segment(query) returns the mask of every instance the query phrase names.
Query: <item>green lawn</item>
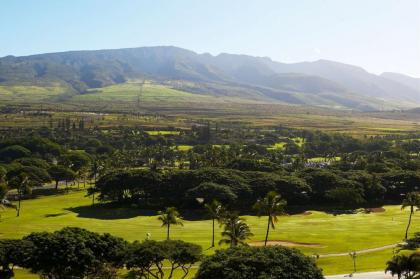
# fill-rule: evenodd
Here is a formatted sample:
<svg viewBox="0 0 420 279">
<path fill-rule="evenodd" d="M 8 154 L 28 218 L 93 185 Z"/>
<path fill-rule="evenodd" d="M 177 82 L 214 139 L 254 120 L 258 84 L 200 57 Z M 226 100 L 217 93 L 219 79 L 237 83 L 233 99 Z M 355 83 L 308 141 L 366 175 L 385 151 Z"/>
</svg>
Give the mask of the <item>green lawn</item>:
<svg viewBox="0 0 420 279">
<path fill-rule="evenodd" d="M 146 131 L 147 134 L 152 136 L 163 135 L 178 135 L 181 133 L 178 131 Z"/>
<path fill-rule="evenodd" d="M 341 159 L 341 157 L 334 157 L 330 158 L 324 157 L 312 157 L 314 158 L 310 158 L 309 157 L 308 162 L 319 162 L 336 161 L 340 161 Z"/>
<path fill-rule="evenodd" d="M 5 101 L 18 102 L 23 100 L 32 101 L 36 101 L 40 102 L 41 101 L 46 100 L 52 97 L 56 97 L 66 91 L 66 88 L 61 85 L 57 83 L 53 83 L 45 86 L 33 85 L 0 85 L 0 100 Z"/>
<path fill-rule="evenodd" d="M 122 237 L 130 241 L 145 239 L 147 233 L 151 233 L 152 239 L 163 240 L 165 236 L 165 231 L 155 216 L 144 216 L 144 212 L 134 209 L 106 209 L 99 207 L 90 207 L 91 199 L 85 196 L 85 192 L 74 192 L 69 194 L 44 197 L 36 199 L 23 201 L 21 214 L 19 218 L 15 217 L 15 211 L 10 209 L 1 212 L 0 233 L 0 238 L 20 238 L 31 232 L 48 231 L 53 231 L 66 226 L 76 226 L 99 232 L 108 232 L 114 235 Z M 298 247 L 305 253 L 309 255 L 352 251 L 382 246 L 400 242 L 403 236 L 408 215 L 408 211 L 401 211 L 399 206 L 386 206 L 385 213 L 363 214 L 331 215 L 320 212 L 313 212 L 309 215 L 296 215 L 280 217 L 276 230 L 269 235 L 272 240 L 283 240 L 318 244 L 320 247 Z M 174 227 L 171 232 L 172 238 L 196 243 L 206 249 L 210 246 L 211 232 L 211 221 L 184 221 L 184 227 Z M 392 255 L 392 250 L 383 251 L 360 255 L 360 270 L 382 270 L 385 263 Z M 318 260 L 319 265 L 323 268 L 326 274 L 333 274 L 350 272 L 352 267 L 350 257 L 344 257 L 322 258 Z M 253 216 L 244 216 L 255 235 L 251 241 L 262 240 L 264 236 L 266 219 Z M 413 219 L 412 234 L 415 228 L 419 228 L 420 215 L 416 214 Z M 220 235 L 220 228 L 217 227 L 217 239 Z M 208 255 L 214 250 L 204 250 Z"/>
<path fill-rule="evenodd" d="M 191 145 L 179 145 L 175 147 L 174 148 L 180 151 L 188 151 L 192 149 L 194 147 Z"/>
<path fill-rule="evenodd" d="M 148 82 L 142 84 L 138 82 L 133 81 L 125 83 L 108 86 L 101 88 L 93 89 L 87 94 L 74 96 L 70 101 L 75 103 L 82 102 L 86 103 L 97 102 L 107 102 L 111 101 L 116 102 L 131 103 L 135 106 L 140 105 L 144 105 L 144 103 L 153 104 L 175 104 L 181 102 L 214 102 L 217 98 L 202 94 L 198 94 L 186 92 L 170 88 L 169 86 Z"/>
</svg>

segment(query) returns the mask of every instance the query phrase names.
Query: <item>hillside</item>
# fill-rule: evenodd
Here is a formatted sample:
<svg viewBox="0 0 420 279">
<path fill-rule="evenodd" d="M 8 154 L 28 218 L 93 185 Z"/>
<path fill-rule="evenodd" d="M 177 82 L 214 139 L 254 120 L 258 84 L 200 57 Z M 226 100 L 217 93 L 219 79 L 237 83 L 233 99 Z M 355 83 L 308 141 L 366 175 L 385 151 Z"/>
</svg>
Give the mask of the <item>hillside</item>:
<svg viewBox="0 0 420 279">
<path fill-rule="evenodd" d="M 386 73 L 382 73 L 381 76 L 382 77 L 389 79 L 402 84 L 415 90 L 420 91 L 420 78 L 415 78 L 405 75 L 397 73 L 385 72 Z"/>
<path fill-rule="evenodd" d="M 269 59 L 242 55 L 222 54 L 215 56 L 208 54 L 201 54 L 175 47 L 144 47 L 140 48 L 88 51 L 77 51 L 43 54 L 20 57 L 8 56 L 0 59 L 0 100 L 28 101 L 25 96 L 29 95 L 32 101 L 40 100 L 48 102 L 72 102 L 73 98 L 80 99 L 79 95 L 91 93 L 92 89 L 105 87 L 137 80 L 149 80 L 166 87 L 202 96 L 232 99 L 247 102 L 251 101 L 299 105 L 306 105 L 360 110 L 364 111 L 408 107 L 413 107 L 420 103 L 420 91 L 402 82 L 386 77 L 373 75 L 357 67 L 330 61 L 321 61 L 290 64 L 279 63 Z M 24 90 L 18 90 L 20 95 L 15 95 L 16 87 L 37 88 L 38 94 L 29 94 Z M 44 88 L 53 88 L 53 93 Z M 46 90 L 48 94 L 41 94 Z"/>
</svg>

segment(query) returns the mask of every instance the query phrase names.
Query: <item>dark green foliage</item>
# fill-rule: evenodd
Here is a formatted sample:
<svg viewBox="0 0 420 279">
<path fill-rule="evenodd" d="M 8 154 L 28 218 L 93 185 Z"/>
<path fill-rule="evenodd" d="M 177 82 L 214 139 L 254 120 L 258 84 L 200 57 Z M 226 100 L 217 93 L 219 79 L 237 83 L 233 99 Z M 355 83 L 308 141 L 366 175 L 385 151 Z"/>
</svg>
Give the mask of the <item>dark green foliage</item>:
<svg viewBox="0 0 420 279">
<path fill-rule="evenodd" d="M 28 178 L 28 184 L 30 187 L 37 186 L 42 186 L 43 183 L 50 182 L 51 178 L 48 172 L 44 169 L 39 168 L 34 166 L 18 166 L 18 167 L 8 172 L 6 176 L 9 186 L 16 188 L 19 186 L 19 181 L 26 177 Z"/>
<path fill-rule="evenodd" d="M 223 226 L 222 238 L 219 242 L 219 244 L 226 244 L 231 246 L 229 247 L 235 247 L 239 245 L 247 245 L 246 240 L 248 240 L 253 234 L 243 218 L 239 217 L 238 212 L 223 212 L 220 218 L 220 221 Z"/>
<path fill-rule="evenodd" d="M 32 255 L 33 247 L 31 241 L 21 240 L 9 240 L 5 239 L 0 241 L 0 277 L 5 279 L 12 278 L 14 274 L 13 270 L 15 266 L 25 266 L 30 259 Z"/>
<path fill-rule="evenodd" d="M 402 247 L 402 249 L 406 249 L 415 250 L 420 248 L 420 232 L 416 232 L 413 237 L 406 240 L 405 242 L 406 242 Z"/>
<path fill-rule="evenodd" d="M 316 267 L 315 263 L 310 259 L 297 250 L 278 246 L 279 247 L 262 247 L 258 248 L 246 247 L 240 247 L 216 251 L 216 254 L 208 257 L 203 260 L 196 275 L 196 279 L 211 279 L 215 278 L 234 279 L 264 279 L 268 278 L 289 279 L 322 279 L 323 277 L 320 269 Z"/>
<path fill-rule="evenodd" d="M 186 196 L 196 199 L 197 198 L 202 198 L 206 202 L 214 200 L 218 200 L 225 204 L 229 204 L 236 201 L 237 197 L 231 189 L 231 188 L 225 185 L 221 185 L 216 183 L 208 182 L 203 182 L 198 186 L 187 191 Z"/>
<path fill-rule="evenodd" d="M 8 190 L 7 186 L 4 182 L 0 182 L 0 201 L 4 198 Z"/>
<path fill-rule="evenodd" d="M 274 163 L 257 160 L 249 159 L 235 159 L 234 161 L 230 162 L 227 166 L 228 168 L 237 169 L 243 171 L 262 171 L 267 172 L 274 171 L 280 169 L 280 167 Z"/>
<path fill-rule="evenodd" d="M 357 208 L 361 203 L 362 205 L 365 201 L 361 190 L 356 187 L 342 187 L 338 188 L 335 188 L 330 190 L 326 192 L 326 197 L 332 201 L 333 203 L 338 205 L 344 208 L 352 207 Z"/>
<path fill-rule="evenodd" d="M 394 256 L 391 260 L 387 262 L 387 266 L 384 272 L 390 272 L 392 276 L 397 275 L 398 279 L 402 278 L 407 279 L 415 279 L 420 273 L 420 252 L 416 252 L 410 255 L 398 255 Z"/>
<path fill-rule="evenodd" d="M 48 172 L 52 179 L 56 182 L 55 187 L 57 190 L 59 181 L 71 181 L 75 179 L 76 175 L 71 169 L 61 165 L 54 165 L 48 169 Z"/>
<path fill-rule="evenodd" d="M 135 242 L 129 246 L 125 259 L 126 267 L 131 270 L 135 278 L 145 278 L 151 276 L 154 278 L 164 278 L 163 262 L 166 260 L 170 263 L 170 270 L 165 272 L 168 274 L 165 278 L 172 278 L 174 270 L 181 268 L 185 276 L 187 275 L 192 265 L 200 260 L 202 256 L 202 248 L 198 245 L 176 240 L 168 240 L 161 242 L 147 240 L 141 243 L 139 242 Z"/>
<path fill-rule="evenodd" d="M 74 151 L 64 155 L 61 159 L 63 164 L 67 166 L 75 172 L 77 172 L 83 169 L 83 168 L 87 168 L 91 161 L 91 159 L 87 153 L 83 152 L 76 152 Z"/>
<path fill-rule="evenodd" d="M 29 150 L 22 146 L 17 145 L 13 145 L 4 148 L 0 150 L 0 161 L 7 162 L 13 161 L 13 160 L 29 156 L 31 152 Z"/>
<path fill-rule="evenodd" d="M 33 272 L 49 278 L 83 278 L 86 276 L 93 276 L 107 266 L 115 267 L 119 267 L 123 264 L 124 252 L 126 248 L 126 243 L 122 239 L 114 237 L 108 234 L 102 235 L 78 228 L 66 228 L 52 233 L 33 233 L 23 239 L 32 243 L 33 247 L 30 258 L 23 266 L 30 269 Z"/>
<path fill-rule="evenodd" d="M 50 165 L 45 160 L 37 158 L 21 158 L 14 161 L 24 166 L 32 166 L 43 169 L 48 169 Z"/>
</svg>

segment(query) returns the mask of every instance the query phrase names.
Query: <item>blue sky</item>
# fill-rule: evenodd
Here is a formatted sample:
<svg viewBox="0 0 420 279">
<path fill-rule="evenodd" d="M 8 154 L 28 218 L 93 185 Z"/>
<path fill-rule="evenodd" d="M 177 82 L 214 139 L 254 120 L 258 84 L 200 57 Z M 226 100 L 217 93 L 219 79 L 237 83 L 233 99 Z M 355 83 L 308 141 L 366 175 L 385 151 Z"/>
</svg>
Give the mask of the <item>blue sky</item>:
<svg viewBox="0 0 420 279">
<path fill-rule="evenodd" d="M 223 52 L 267 56 L 275 60 L 285 62 L 313 61 L 319 59 L 329 59 L 361 66 L 371 72 L 394 71 L 420 77 L 420 0 L 237 0 L 0 0 L 0 56 L 13 55 L 23 55 L 70 50 L 117 48 L 162 45 L 173 45 L 193 50 L 200 53 L 205 52 L 216 54 Z"/>
</svg>

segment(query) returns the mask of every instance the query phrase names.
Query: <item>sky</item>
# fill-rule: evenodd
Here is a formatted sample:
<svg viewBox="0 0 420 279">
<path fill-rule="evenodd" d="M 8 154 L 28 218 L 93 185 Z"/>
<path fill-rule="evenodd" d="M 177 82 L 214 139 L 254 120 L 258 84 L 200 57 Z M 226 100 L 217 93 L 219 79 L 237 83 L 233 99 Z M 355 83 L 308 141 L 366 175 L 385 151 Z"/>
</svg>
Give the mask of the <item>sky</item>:
<svg viewBox="0 0 420 279">
<path fill-rule="evenodd" d="M 223 52 L 228 53 L 266 56 L 281 62 L 289 62 L 314 61 L 320 59 L 327 59 L 360 66 L 373 73 L 389 72 L 397 72 L 420 77 L 420 0 L 0 0 L 0 56 L 13 55 L 17 56 L 60 51 L 120 48 L 146 46 L 171 45 L 185 48 L 200 53 L 206 52 L 216 55 Z"/>
</svg>

